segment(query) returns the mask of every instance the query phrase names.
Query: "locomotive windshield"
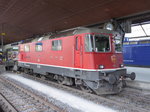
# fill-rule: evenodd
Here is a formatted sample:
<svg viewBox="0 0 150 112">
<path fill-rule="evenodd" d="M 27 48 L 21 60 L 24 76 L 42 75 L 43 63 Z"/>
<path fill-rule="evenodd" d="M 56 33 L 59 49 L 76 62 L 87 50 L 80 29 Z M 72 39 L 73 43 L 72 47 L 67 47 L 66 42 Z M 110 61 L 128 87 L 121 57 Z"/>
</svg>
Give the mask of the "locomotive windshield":
<svg viewBox="0 0 150 112">
<path fill-rule="evenodd" d="M 99 52 L 109 52 L 110 51 L 110 47 L 109 36 L 105 35 L 92 35 L 88 34 L 87 36 L 86 34 L 85 41 L 85 51 L 88 52 L 94 52 L 92 51 Z"/>
<path fill-rule="evenodd" d="M 101 35 L 96 35 L 94 36 L 95 46 L 95 51 L 98 52 L 109 52 L 110 50 L 109 36 Z"/>
</svg>

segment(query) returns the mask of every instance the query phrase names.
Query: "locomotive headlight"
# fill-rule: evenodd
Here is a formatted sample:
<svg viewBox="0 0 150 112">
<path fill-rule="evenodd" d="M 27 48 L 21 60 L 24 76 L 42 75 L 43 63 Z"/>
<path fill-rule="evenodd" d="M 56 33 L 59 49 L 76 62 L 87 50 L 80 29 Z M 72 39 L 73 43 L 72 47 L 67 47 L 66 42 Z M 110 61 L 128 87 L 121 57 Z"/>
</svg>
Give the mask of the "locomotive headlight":
<svg viewBox="0 0 150 112">
<path fill-rule="evenodd" d="M 120 67 L 123 68 L 124 66 L 124 64 L 120 64 Z"/>
<path fill-rule="evenodd" d="M 110 22 L 104 24 L 104 29 L 110 30 L 114 30 L 114 27 L 112 23 Z"/>
<path fill-rule="evenodd" d="M 104 69 L 104 65 L 100 65 L 99 67 L 100 69 Z"/>
</svg>

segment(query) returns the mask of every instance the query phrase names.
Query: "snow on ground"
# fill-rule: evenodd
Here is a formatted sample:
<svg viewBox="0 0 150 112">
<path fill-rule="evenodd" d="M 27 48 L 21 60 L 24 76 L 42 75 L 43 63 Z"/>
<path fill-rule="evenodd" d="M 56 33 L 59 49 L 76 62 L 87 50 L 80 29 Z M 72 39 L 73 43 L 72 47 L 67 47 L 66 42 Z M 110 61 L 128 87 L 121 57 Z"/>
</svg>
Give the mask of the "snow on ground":
<svg viewBox="0 0 150 112">
<path fill-rule="evenodd" d="M 24 84 L 32 88 L 33 89 L 43 93 L 44 94 L 48 96 L 56 99 L 57 100 L 70 106 L 73 108 L 75 108 L 84 112 L 116 112 L 116 111 L 110 108 L 100 105 L 94 103 L 85 99 L 75 96 L 62 90 L 57 89 L 46 85 L 33 80 L 27 79 L 21 76 L 13 75 L 5 75 L 8 77 L 15 80 L 19 81 L 19 82 Z"/>
<path fill-rule="evenodd" d="M 127 73 L 135 72 L 136 76 L 136 79 L 135 80 L 141 81 L 150 82 L 150 68 L 134 67 L 124 67 L 127 68 Z"/>
</svg>

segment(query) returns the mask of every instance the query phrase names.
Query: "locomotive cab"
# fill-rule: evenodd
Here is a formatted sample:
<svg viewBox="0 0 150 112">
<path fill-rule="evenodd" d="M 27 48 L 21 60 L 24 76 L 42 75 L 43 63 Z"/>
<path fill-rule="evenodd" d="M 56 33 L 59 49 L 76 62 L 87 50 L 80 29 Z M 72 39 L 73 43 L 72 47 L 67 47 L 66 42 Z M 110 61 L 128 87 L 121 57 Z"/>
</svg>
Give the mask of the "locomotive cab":
<svg viewBox="0 0 150 112">
<path fill-rule="evenodd" d="M 99 32 L 93 33 L 88 33 L 84 35 L 83 36 L 83 50 L 80 56 L 80 61 L 82 58 L 82 68 L 86 70 L 84 71 L 83 69 L 83 75 L 85 71 L 86 73 L 86 80 L 83 80 L 86 86 L 87 85 L 91 88 L 97 93 L 95 94 L 112 94 L 117 93 L 121 91 L 123 86 L 125 82 L 124 79 L 126 78 L 130 78 L 133 80 L 135 79 L 135 75 L 134 73 L 130 74 L 128 74 L 127 75 L 126 70 L 123 65 L 122 46 L 122 40 L 121 36 L 117 33 L 112 31 L 104 30 L 99 30 Z"/>
<path fill-rule="evenodd" d="M 111 69 L 123 67 L 123 59 L 121 49 L 122 49 L 121 42 L 121 38 L 117 40 L 113 38 L 114 37 L 110 34 L 111 35 L 105 34 L 87 34 L 84 39 L 85 41 L 85 56 L 83 57 L 88 57 L 88 61 L 91 57 L 91 60 L 94 62 L 87 62 L 90 64 L 86 64 L 84 65 L 90 69 Z M 93 56 L 90 56 L 91 55 Z"/>
</svg>

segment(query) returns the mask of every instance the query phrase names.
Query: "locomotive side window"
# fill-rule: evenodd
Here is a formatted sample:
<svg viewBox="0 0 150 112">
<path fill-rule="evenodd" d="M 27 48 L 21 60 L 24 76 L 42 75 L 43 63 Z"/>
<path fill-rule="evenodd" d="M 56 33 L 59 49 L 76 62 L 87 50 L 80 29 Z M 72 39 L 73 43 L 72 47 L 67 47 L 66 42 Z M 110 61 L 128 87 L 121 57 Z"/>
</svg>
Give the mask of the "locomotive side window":
<svg viewBox="0 0 150 112">
<path fill-rule="evenodd" d="M 85 41 L 85 51 L 88 52 L 92 52 L 93 50 L 93 36 L 89 34 L 87 36 L 86 34 Z"/>
<path fill-rule="evenodd" d="M 117 36 L 113 39 L 115 39 L 115 51 L 117 52 L 121 52 L 122 50 L 122 44 L 121 37 L 119 36 Z"/>
<path fill-rule="evenodd" d="M 24 47 L 24 51 L 27 52 L 31 51 L 30 50 L 30 46 L 29 45 L 25 45 Z"/>
<path fill-rule="evenodd" d="M 95 48 L 95 52 L 109 52 L 110 50 L 110 41 L 109 36 L 105 35 L 96 35 L 94 36 Z"/>
<path fill-rule="evenodd" d="M 24 46 L 22 44 L 19 48 L 20 53 L 22 51 L 24 51 Z"/>
<path fill-rule="evenodd" d="M 42 51 L 43 48 L 42 43 L 36 43 L 35 48 L 36 51 L 38 52 Z"/>
<path fill-rule="evenodd" d="M 62 40 L 53 40 L 52 43 L 52 50 L 57 51 L 62 50 Z"/>
</svg>

